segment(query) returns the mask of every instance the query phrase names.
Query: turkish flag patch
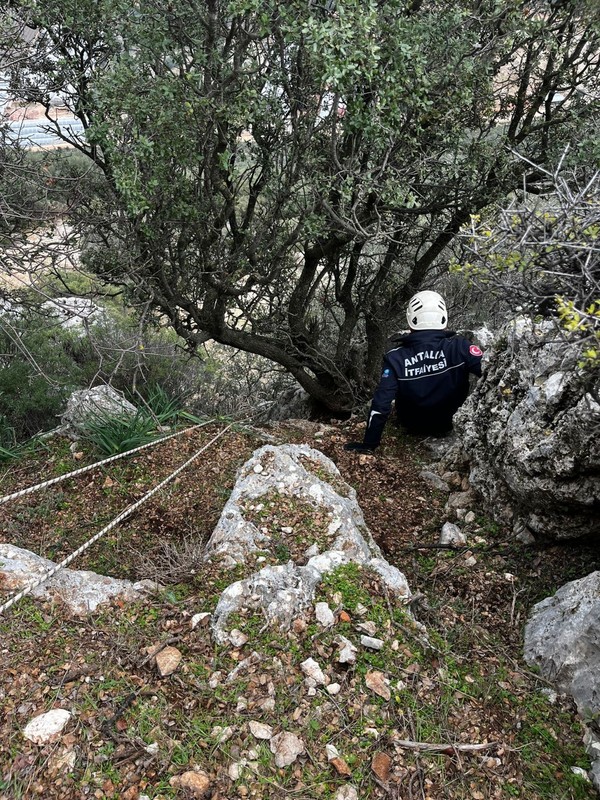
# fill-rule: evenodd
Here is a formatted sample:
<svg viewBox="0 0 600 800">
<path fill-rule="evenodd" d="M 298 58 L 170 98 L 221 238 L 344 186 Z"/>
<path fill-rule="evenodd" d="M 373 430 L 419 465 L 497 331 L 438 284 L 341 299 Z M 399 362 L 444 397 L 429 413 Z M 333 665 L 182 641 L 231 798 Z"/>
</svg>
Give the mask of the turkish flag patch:
<svg viewBox="0 0 600 800">
<path fill-rule="evenodd" d="M 482 350 L 479 347 L 475 345 L 471 345 L 469 351 L 471 355 L 481 357 L 483 354 Z"/>
</svg>

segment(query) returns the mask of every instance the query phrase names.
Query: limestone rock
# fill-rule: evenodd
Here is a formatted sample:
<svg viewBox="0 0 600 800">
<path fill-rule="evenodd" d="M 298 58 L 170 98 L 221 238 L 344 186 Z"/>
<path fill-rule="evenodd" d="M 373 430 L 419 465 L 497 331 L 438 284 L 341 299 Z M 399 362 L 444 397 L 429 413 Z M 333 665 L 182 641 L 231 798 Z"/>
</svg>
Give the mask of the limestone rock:
<svg viewBox="0 0 600 800">
<path fill-rule="evenodd" d="M 543 676 L 555 683 L 559 690 L 572 696 L 584 720 L 600 715 L 600 619 L 600 572 L 594 572 L 584 578 L 566 584 L 552 596 L 535 605 L 525 628 L 524 653 L 527 662 L 538 666 Z M 589 729 L 587 738 L 588 750 L 594 762 L 591 776 L 600 790 L 600 744 L 594 731 Z"/>
<path fill-rule="evenodd" d="M 105 311 L 89 298 L 66 296 L 46 301 L 40 306 L 44 311 L 55 318 L 65 330 L 83 330 L 87 325 L 99 323 L 105 318 Z"/>
<path fill-rule="evenodd" d="M 470 461 L 470 483 L 484 498 L 497 517 L 507 523 L 519 522 L 533 533 L 561 540 L 592 534 L 600 535 L 600 515 L 596 512 L 600 494 L 600 450 L 597 433 L 600 422 L 600 405 L 597 400 L 600 384 L 600 371 L 579 369 L 579 346 L 560 333 L 552 319 L 536 323 L 519 317 L 504 328 L 487 354 L 484 376 L 453 420 L 462 446 Z"/>
<path fill-rule="evenodd" d="M 267 446 L 258 449 L 238 473 L 238 480 L 207 546 L 206 558 L 218 561 L 228 567 L 245 563 L 249 555 L 257 550 L 265 551 L 276 546 L 265 532 L 244 517 L 244 509 L 266 494 L 274 492 L 293 497 L 315 508 L 315 513 L 326 514 L 331 520 L 327 529 L 329 541 L 324 549 L 311 557 L 305 565 L 287 564 L 264 567 L 247 578 L 231 585 L 222 593 L 212 618 L 213 637 L 220 643 L 228 642 L 227 621 L 231 615 L 250 610 L 260 612 L 269 624 L 288 631 L 308 608 L 312 607 L 316 588 L 326 574 L 345 564 L 354 563 L 378 573 L 390 593 L 402 601 L 410 600 L 410 590 L 403 574 L 385 560 L 367 528 L 353 489 L 344 485 L 334 464 L 320 452 L 303 445 Z M 264 468 L 258 474 L 254 468 L 259 464 Z"/>
<path fill-rule="evenodd" d="M 382 649 L 384 645 L 383 640 L 366 635 L 362 635 L 360 641 L 362 646 L 377 651 Z"/>
<path fill-rule="evenodd" d="M 429 483 L 433 488 L 446 493 L 449 493 L 450 489 L 449 485 L 444 479 L 434 472 L 427 470 L 423 470 L 420 474 L 421 478 Z"/>
<path fill-rule="evenodd" d="M 166 677 L 174 673 L 177 669 L 182 659 L 182 653 L 176 648 L 171 646 L 167 646 L 158 653 L 155 658 L 157 667 L 161 677 Z"/>
<path fill-rule="evenodd" d="M 454 546 L 462 546 L 466 544 L 466 537 L 458 526 L 447 521 L 443 526 L 441 530 L 439 542 L 440 545 L 456 547 Z"/>
<path fill-rule="evenodd" d="M 138 410 L 119 393 L 107 384 L 90 389 L 77 391 L 72 393 L 68 401 L 66 410 L 62 416 L 61 421 L 68 436 L 76 440 L 85 431 L 86 423 L 100 417 L 134 417 Z"/>
<path fill-rule="evenodd" d="M 329 606 L 326 602 L 319 602 L 315 604 L 315 615 L 318 622 L 324 627 L 331 627 L 335 622 L 335 617 Z"/>
<path fill-rule="evenodd" d="M 273 730 L 271 726 L 257 721 L 249 721 L 249 727 L 252 734 L 255 738 L 263 740 L 270 740 L 273 735 Z"/>
<path fill-rule="evenodd" d="M 180 789 L 188 793 L 195 798 L 202 798 L 206 796 L 211 786 L 211 781 L 207 773 L 201 770 L 197 771 L 190 770 L 178 775 L 173 776 L 169 782 L 172 787 L 176 789 Z"/>
<path fill-rule="evenodd" d="M 28 723 L 23 731 L 23 736 L 27 739 L 38 745 L 43 745 L 57 740 L 72 716 L 70 712 L 64 709 L 55 709 L 35 717 Z"/>
<path fill-rule="evenodd" d="M 149 587 L 146 581 L 135 583 L 100 575 L 90 571 L 63 569 L 31 592 L 31 596 L 48 601 L 63 601 L 74 614 L 83 615 L 93 612 L 100 606 L 117 599 L 132 602 L 139 599 L 148 591 Z M 4 590 L 10 592 L 17 592 L 38 579 L 54 567 L 54 563 L 31 552 L 5 543 L 0 543 L 0 581 Z"/>
<path fill-rule="evenodd" d="M 275 763 L 277 767 L 284 767 L 291 764 L 306 750 L 303 741 L 297 736 L 290 732 L 283 732 L 273 737 L 270 741 L 270 747 L 271 751 L 275 756 Z"/>
<path fill-rule="evenodd" d="M 300 664 L 302 672 L 308 677 L 313 679 L 317 685 L 325 685 L 328 681 L 319 664 L 313 658 L 309 658 Z"/>
<path fill-rule="evenodd" d="M 340 648 L 337 659 L 338 663 L 347 664 L 351 664 L 355 663 L 356 659 L 357 648 L 352 642 L 342 635 L 335 638 Z"/>
</svg>

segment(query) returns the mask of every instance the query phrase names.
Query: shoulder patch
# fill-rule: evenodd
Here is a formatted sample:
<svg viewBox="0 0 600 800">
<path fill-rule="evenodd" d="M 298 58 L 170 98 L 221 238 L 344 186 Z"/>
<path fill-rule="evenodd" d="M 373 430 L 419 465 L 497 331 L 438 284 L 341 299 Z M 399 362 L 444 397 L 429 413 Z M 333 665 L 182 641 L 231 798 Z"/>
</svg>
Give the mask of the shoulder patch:
<svg viewBox="0 0 600 800">
<path fill-rule="evenodd" d="M 482 351 L 479 347 L 475 345 L 471 345 L 469 349 L 469 352 L 471 355 L 479 357 L 483 355 Z"/>
</svg>

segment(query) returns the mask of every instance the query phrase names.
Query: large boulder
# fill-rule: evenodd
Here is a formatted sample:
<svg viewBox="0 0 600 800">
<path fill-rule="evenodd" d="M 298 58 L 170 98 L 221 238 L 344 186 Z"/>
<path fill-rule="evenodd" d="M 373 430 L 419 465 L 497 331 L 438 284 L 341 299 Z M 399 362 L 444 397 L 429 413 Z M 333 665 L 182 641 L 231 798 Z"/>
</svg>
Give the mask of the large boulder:
<svg viewBox="0 0 600 800">
<path fill-rule="evenodd" d="M 455 425 L 471 465 L 470 482 L 484 497 L 497 515 L 513 522 L 516 527 L 557 539 L 569 539 L 600 532 L 600 452 L 598 432 L 600 428 L 600 405 L 596 400 L 600 386 L 599 371 L 578 366 L 579 353 L 577 343 L 566 340 L 552 319 L 537 323 L 520 317 L 506 326 L 486 355 L 484 376 L 455 418 Z"/>
<path fill-rule="evenodd" d="M 138 410 L 118 392 L 107 384 L 90 389 L 77 391 L 72 393 L 68 401 L 66 410 L 61 418 L 65 433 L 73 439 L 77 439 L 85 430 L 87 423 L 99 418 L 122 417 L 134 417 Z"/>
<path fill-rule="evenodd" d="M 282 630 L 289 629 L 294 619 L 312 605 L 316 589 L 326 574 L 351 562 L 376 575 L 389 593 L 402 603 L 408 603 L 411 596 L 404 574 L 386 561 L 367 528 L 354 490 L 343 481 L 336 465 L 319 451 L 304 445 L 266 445 L 255 452 L 239 471 L 236 483 L 219 521 L 206 547 L 205 558 L 228 568 L 244 565 L 250 576 L 232 584 L 223 592 L 213 615 L 213 635 L 218 642 L 228 641 L 228 618 L 247 613 L 257 614 L 270 624 Z"/>
<path fill-rule="evenodd" d="M 586 577 L 566 584 L 552 596 L 535 605 L 525 628 L 524 656 L 527 662 L 538 666 L 543 676 L 555 683 L 560 691 L 573 697 L 579 712 L 587 726 L 586 744 L 593 761 L 592 775 L 596 787 L 600 790 L 600 572 L 594 572 Z"/>
</svg>

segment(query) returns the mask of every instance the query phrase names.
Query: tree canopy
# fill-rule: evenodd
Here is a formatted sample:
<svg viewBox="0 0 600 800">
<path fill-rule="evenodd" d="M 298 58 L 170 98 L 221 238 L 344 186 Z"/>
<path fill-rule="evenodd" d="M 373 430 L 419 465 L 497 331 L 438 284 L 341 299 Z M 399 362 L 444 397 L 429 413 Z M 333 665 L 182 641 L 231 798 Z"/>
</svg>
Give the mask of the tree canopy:
<svg viewBox="0 0 600 800">
<path fill-rule="evenodd" d="M 11 90 L 16 97 L 49 105 L 58 94 L 84 125 L 85 138 L 61 129 L 59 133 L 92 160 L 106 179 L 102 191 L 79 195 L 69 210 L 74 231 L 83 235 L 85 263 L 103 279 L 126 288 L 131 300 L 165 318 L 192 349 L 208 339 L 266 357 L 284 366 L 316 400 L 333 411 L 343 412 L 370 395 L 387 337 L 403 323 L 405 303 L 413 292 L 448 268 L 447 248 L 470 216 L 525 188 L 528 193 L 545 192 L 547 173 L 535 166 L 555 163 L 567 142 L 575 159 L 587 164 L 600 159 L 594 121 L 600 89 L 600 10 L 591 2 L 536 0 L 460 0 L 454 3 L 420 0 L 288 0 L 180 0 L 68 0 L 8 1 L 13 20 L 36 32 L 21 41 L 30 50 L 27 71 L 20 62 L 12 71 Z"/>
</svg>

